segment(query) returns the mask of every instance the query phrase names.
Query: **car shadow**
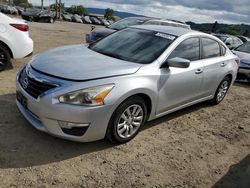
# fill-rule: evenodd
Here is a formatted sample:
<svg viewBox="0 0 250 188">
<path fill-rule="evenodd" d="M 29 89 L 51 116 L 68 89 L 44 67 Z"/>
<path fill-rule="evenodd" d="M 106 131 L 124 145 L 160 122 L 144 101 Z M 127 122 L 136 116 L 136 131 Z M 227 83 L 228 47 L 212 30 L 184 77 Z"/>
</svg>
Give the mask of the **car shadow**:
<svg viewBox="0 0 250 188">
<path fill-rule="evenodd" d="M 250 82 L 244 81 L 236 81 L 234 84 L 234 86 L 237 86 L 246 88 L 250 88 Z"/>
<path fill-rule="evenodd" d="M 217 182 L 215 184 L 212 188 L 249 188 L 250 186 L 250 155 L 247 155 L 246 157 L 237 164 L 232 165 L 229 169 L 227 173 Z"/>
<path fill-rule="evenodd" d="M 45 133 L 38 131 L 34 128 L 26 121 L 18 110 L 15 103 L 15 94 L 0 95 L 0 105 L 1 109 L 0 118 L 0 168 L 4 169 L 11 168 L 21 168 L 47 164 L 60 161 L 103 150 L 115 146 L 104 140 L 88 143 L 78 143 L 56 138 Z M 201 103 L 177 112 L 147 123 L 142 129 L 142 131 L 164 122 L 194 111 L 207 106 L 207 103 Z"/>
</svg>

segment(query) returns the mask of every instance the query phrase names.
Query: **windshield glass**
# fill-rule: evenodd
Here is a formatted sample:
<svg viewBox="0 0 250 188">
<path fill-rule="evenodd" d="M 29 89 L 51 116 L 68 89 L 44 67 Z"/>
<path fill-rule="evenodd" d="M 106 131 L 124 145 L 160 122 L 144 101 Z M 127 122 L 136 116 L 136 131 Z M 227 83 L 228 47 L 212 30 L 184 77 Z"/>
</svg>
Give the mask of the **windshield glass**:
<svg viewBox="0 0 250 188">
<path fill-rule="evenodd" d="M 145 19 L 135 18 L 126 18 L 128 19 L 123 19 L 109 26 L 110 29 L 119 30 L 120 30 L 133 25 L 139 25 L 143 24 L 146 20 Z"/>
<path fill-rule="evenodd" d="M 250 42 L 247 42 L 237 48 L 234 50 L 247 53 L 250 53 Z"/>
<path fill-rule="evenodd" d="M 153 31 L 129 28 L 112 34 L 105 38 L 90 46 L 89 48 L 97 52 L 108 56 L 127 61 L 143 64 L 148 64 L 152 62 L 160 56 L 175 39 L 177 37 L 170 35 Z"/>
</svg>

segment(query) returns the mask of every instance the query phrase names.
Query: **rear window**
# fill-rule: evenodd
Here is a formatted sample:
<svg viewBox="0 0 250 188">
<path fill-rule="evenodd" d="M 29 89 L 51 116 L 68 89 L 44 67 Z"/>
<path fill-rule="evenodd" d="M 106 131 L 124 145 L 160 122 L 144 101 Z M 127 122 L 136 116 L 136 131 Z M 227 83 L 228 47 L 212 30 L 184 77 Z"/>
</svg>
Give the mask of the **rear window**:
<svg viewBox="0 0 250 188">
<path fill-rule="evenodd" d="M 202 38 L 203 51 L 203 55 L 202 58 L 205 59 L 210 58 L 219 57 L 221 53 L 221 51 L 219 43 L 212 39 L 206 38 Z"/>
</svg>

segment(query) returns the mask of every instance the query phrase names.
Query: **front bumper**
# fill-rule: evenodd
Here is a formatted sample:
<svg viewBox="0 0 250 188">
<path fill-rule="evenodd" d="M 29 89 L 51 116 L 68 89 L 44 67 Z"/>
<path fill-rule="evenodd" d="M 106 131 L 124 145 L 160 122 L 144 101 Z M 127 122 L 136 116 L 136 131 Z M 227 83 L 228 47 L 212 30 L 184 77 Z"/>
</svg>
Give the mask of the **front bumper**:
<svg viewBox="0 0 250 188">
<path fill-rule="evenodd" d="M 40 131 L 45 132 L 58 137 L 74 141 L 83 142 L 87 142 L 99 140 L 104 138 L 106 134 L 106 130 L 110 119 L 113 112 L 114 107 L 110 105 L 106 105 L 94 107 L 80 106 L 63 104 L 57 103 L 53 97 L 53 92 L 40 98 L 36 99 L 31 96 L 23 89 L 18 80 L 18 75 L 17 77 L 16 83 L 17 87 L 17 92 L 20 92 L 27 100 L 27 104 L 25 107 L 18 99 L 16 102 L 18 108 L 22 114 L 33 127 Z M 88 125 L 83 127 L 82 126 L 84 134 L 80 136 L 71 135 L 70 130 L 66 131 L 61 127 L 59 122 L 70 122 Z"/>
</svg>

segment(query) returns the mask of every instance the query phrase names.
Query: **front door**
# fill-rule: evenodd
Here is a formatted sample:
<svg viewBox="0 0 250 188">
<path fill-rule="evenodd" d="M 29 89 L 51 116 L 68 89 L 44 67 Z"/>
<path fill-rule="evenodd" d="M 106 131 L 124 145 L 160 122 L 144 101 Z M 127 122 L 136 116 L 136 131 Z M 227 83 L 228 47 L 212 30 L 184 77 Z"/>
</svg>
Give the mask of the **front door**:
<svg viewBox="0 0 250 188">
<path fill-rule="evenodd" d="M 167 59 L 178 57 L 187 59 L 191 61 L 189 68 L 173 68 L 175 67 L 163 68 L 161 70 L 161 76 L 159 86 L 158 106 L 157 107 L 156 115 L 164 114 L 164 112 L 171 110 L 201 98 L 201 87 L 203 80 L 203 73 L 204 69 L 202 61 L 200 59 L 200 38 L 189 38 L 180 43 L 170 55 Z"/>
</svg>

